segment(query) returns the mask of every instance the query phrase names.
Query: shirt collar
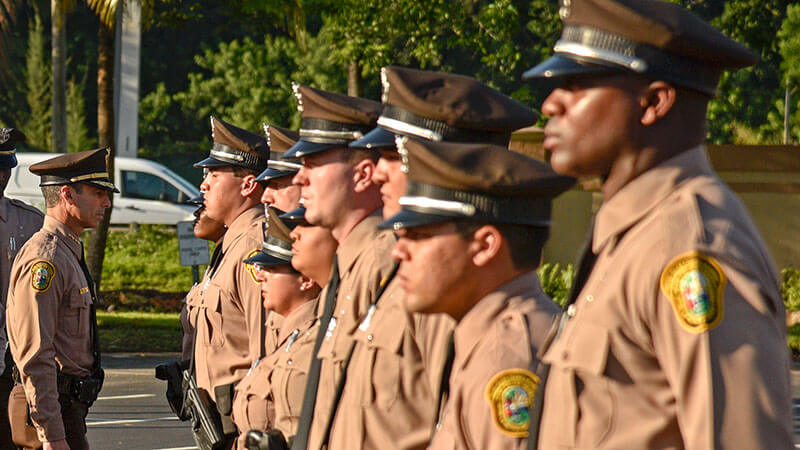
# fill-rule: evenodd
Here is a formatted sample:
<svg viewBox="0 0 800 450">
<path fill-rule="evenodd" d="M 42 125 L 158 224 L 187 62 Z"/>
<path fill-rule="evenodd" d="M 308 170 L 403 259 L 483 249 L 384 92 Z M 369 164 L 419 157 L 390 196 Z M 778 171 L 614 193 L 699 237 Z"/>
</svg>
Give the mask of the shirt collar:
<svg viewBox="0 0 800 450">
<path fill-rule="evenodd" d="M 281 326 L 277 342 L 284 343 L 295 330 L 299 330 L 301 332 L 306 331 L 316 318 L 315 307 L 316 302 L 312 299 L 297 307 L 286 316 Z"/>
<path fill-rule="evenodd" d="M 42 229 L 63 237 L 62 240 L 65 244 L 72 252 L 79 261 L 82 256 L 83 245 L 78 236 L 73 233 L 66 225 L 51 216 L 45 215 Z"/>
<path fill-rule="evenodd" d="M 357 258 L 366 248 L 373 246 L 374 242 L 374 237 L 383 231 L 377 229 L 377 226 L 382 220 L 380 209 L 378 209 L 369 216 L 365 218 L 355 226 L 345 239 L 339 246 L 337 250 L 337 257 L 340 275 L 351 269 Z"/>
<path fill-rule="evenodd" d="M 627 184 L 609 200 L 602 205 L 596 214 L 592 245 L 593 253 L 598 254 L 613 239 L 639 221 L 661 203 L 680 184 L 688 178 L 700 175 L 714 175 L 704 146 L 700 145 L 680 153 L 664 161 L 655 167 L 645 172 Z"/>
<path fill-rule="evenodd" d="M 247 210 L 240 214 L 231 224 L 226 231 L 225 235 L 230 237 L 222 240 L 222 251 L 225 252 L 238 240 L 237 237 L 246 233 L 249 229 L 251 227 L 257 224 L 259 226 L 263 220 L 259 221 L 259 219 L 264 219 L 264 210 L 262 205 L 258 205 Z"/>
<path fill-rule="evenodd" d="M 460 366 L 468 358 L 474 348 L 487 332 L 494 324 L 494 319 L 506 309 L 510 298 L 521 296 L 527 298 L 538 296 L 543 291 L 535 270 L 523 274 L 509 281 L 481 299 L 462 319 L 456 326 L 454 332 L 454 344 L 456 359 Z"/>
</svg>

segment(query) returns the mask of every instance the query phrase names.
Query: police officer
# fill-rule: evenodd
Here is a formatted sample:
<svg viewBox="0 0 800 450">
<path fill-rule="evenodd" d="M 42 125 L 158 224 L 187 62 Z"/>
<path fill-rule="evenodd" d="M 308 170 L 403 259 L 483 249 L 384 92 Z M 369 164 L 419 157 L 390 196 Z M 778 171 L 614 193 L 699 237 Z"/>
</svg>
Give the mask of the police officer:
<svg viewBox="0 0 800 450">
<path fill-rule="evenodd" d="M 556 175 L 547 164 L 491 144 L 440 143 L 403 138 L 398 144 L 401 154 L 406 154 L 409 180 L 406 195 L 401 198 L 402 211 L 383 223 L 382 227 L 395 229 L 399 237 L 392 254 L 400 263 L 397 277 L 406 293 L 405 303 L 409 311 L 420 313 L 446 313 L 457 322 L 453 337 L 453 357 L 448 384 L 441 394 L 444 401 L 443 412 L 428 448 L 440 449 L 465 448 L 525 448 L 530 419 L 529 412 L 539 381 L 540 362 L 536 355 L 560 308 L 543 292 L 535 271 L 548 235 L 552 199 L 572 185 L 573 179 Z"/>
<path fill-rule="evenodd" d="M 194 165 L 209 170 L 201 185 L 208 217 L 224 224 L 227 228 L 222 244 L 221 254 L 199 293 L 194 359 L 197 386 L 208 393 L 220 415 L 227 447 L 233 446 L 237 431 L 230 418 L 234 385 L 242 378 L 253 363 L 265 355 L 264 326 L 266 316 L 260 297 L 260 287 L 252 266 L 243 263 L 244 259 L 260 251 L 265 213 L 259 201 L 263 190 L 255 179 L 267 166 L 269 148 L 264 137 L 211 117 L 213 146 L 208 157 Z"/>
<path fill-rule="evenodd" d="M 241 434 L 237 443 L 237 448 L 245 448 L 247 430 L 258 430 L 264 432 L 274 428 L 275 412 L 275 397 L 281 396 L 282 392 L 271 392 L 270 380 L 275 361 L 279 356 L 275 353 L 285 353 L 315 319 L 315 301 L 321 289 L 313 280 L 294 269 L 291 264 L 292 254 L 292 244 L 289 227 L 278 217 L 276 209 L 270 207 L 267 212 L 268 226 L 261 251 L 244 262 L 255 266 L 257 278 L 261 284 L 262 298 L 268 310 L 281 315 L 284 319 L 278 337 L 277 350 L 255 363 L 248 373 L 236 387 L 233 410 L 233 419 Z"/>
<path fill-rule="evenodd" d="M 404 293 L 397 279 L 392 279 L 352 335 L 355 343 L 337 410 L 330 413 L 331 425 L 328 448 L 358 449 L 374 445 L 380 448 L 417 448 L 426 446 L 437 417 L 438 397 L 448 340 L 455 324 L 446 314 L 410 314 L 405 307 Z M 395 144 L 396 136 L 413 136 L 421 139 L 470 142 L 495 142 L 507 146 L 512 131 L 535 123 L 536 115 L 531 109 L 468 76 L 391 66 L 381 70 L 383 108 L 375 129 L 360 139 L 349 144 L 350 148 L 373 149 L 381 153 L 373 175 L 373 182 L 380 185 L 383 218 L 387 219 L 401 210 L 399 199 L 405 192 L 407 182 Z"/>
<path fill-rule="evenodd" d="M 284 158 L 283 154 L 299 140 L 299 136 L 297 132 L 271 125 L 263 124 L 264 130 L 270 150 L 270 155 L 267 168 L 255 179 L 263 186 L 263 193 L 261 197 L 261 203 L 278 209 L 281 213 L 293 210 L 299 206 L 300 194 L 300 188 L 292 183 L 292 179 L 301 166 L 299 158 Z M 276 348 L 278 343 L 278 335 L 282 327 L 283 317 L 271 309 L 268 313 L 266 329 L 266 348 Z"/>
<path fill-rule="evenodd" d="M 332 278 L 323 291 L 317 356 L 321 362 L 312 361 L 309 382 L 294 448 L 319 448 L 326 424 L 327 412 L 331 410 L 336 385 L 351 344 L 348 335 L 366 313 L 369 305 L 376 300 L 380 282 L 391 271 L 391 261 L 383 257 L 389 252 L 394 239 L 391 233 L 375 230 L 380 218 L 380 193 L 372 178 L 378 157 L 376 152 L 347 148 L 348 144 L 373 129 L 382 106 L 373 101 L 296 85 L 295 92 L 302 118 L 299 141 L 285 155 L 301 158 L 303 166 L 292 181 L 301 188 L 301 200 L 306 209 L 304 218 L 311 224 L 328 228 L 339 245 Z"/>
<path fill-rule="evenodd" d="M 208 266 L 200 281 L 194 284 L 185 297 L 180 316 L 180 321 L 183 333 L 182 338 L 182 361 L 189 361 L 192 357 L 192 346 L 194 341 L 198 295 L 208 279 L 209 274 L 219 258 L 221 251 L 221 241 L 226 230 L 224 224 L 208 217 L 205 211 L 202 195 L 188 201 L 199 205 L 193 213 L 195 217 L 193 225 L 193 232 L 197 238 L 207 240 L 215 243 L 215 248 Z"/>
<path fill-rule="evenodd" d="M 539 448 L 790 448 L 792 444 L 789 359 L 785 341 L 785 313 L 773 263 L 762 239 L 742 203 L 713 172 L 703 142 L 706 135 L 706 111 L 722 71 L 755 64 L 757 56 L 679 6 L 655 0 L 563 0 L 560 11 L 564 26 L 553 57 L 525 73 L 524 78 L 554 77 L 561 83 L 542 104 L 542 111 L 551 117 L 546 127 L 544 145 L 555 171 L 576 176 L 599 176 L 603 181 L 601 189 L 605 201 L 596 214 L 591 240 L 580 266 L 578 284 L 559 333 L 542 358 L 551 365 L 545 391 Z"/>
<path fill-rule="evenodd" d="M 20 249 L 11 271 L 7 315 L 10 347 L 18 368 L 32 422 L 44 449 L 88 449 L 85 420 L 89 407 L 96 398 L 102 382 L 95 310 L 96 293 L 83 258 L 83 247 L 79 237 L 83 229 L 96 227 L 110 203 L 109 192 L 118 192 L 108 177 L 107 160 L 110 150 L 104 148 L 85 152 L 67 154 L 32 165 L 30 171 L 39 176 L 47 211 L 42 228 Z M 19 426 L 25 428 L 24 411 Z M 15 437 L 19 430 L 15 423 Z"/>
<path fill-rule="evenodd" d="M 12 263 L 17 252 L 30 236 L 40 229 L 43 221 L 43 214 L 38 209 L 18 200 L 8 198 L 3 195 L 11 174 L 11 169 L 17 166 L 16 145 L 25 141 L 25 136 L 21 131 L 11 128 L 1 128 L 0 133 L 0 275 L 0 334 L 0 449 L 14 448 L 11 436 L 11 430 L 9 426 L 7 408 L 9 395 L 13 386 L 12 372 L 13 360 L 7 346 L 5 327 L 5 309 L 9 277 Z"/>
</svg>

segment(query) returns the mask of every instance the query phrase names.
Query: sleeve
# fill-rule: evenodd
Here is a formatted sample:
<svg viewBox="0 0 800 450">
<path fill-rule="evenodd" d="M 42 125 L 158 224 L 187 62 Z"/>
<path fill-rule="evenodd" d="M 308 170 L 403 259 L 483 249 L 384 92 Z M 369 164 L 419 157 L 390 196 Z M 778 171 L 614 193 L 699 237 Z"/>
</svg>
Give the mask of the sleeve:
<svg viewBox="0 0 800 450">
<path fill-rule="evenodd" d="M 12 353 L 19 369 L 28 403 L 30 407 L 31 417 L 41 441 L 52 441 L 63 439 L 65 435 L 58 398 L 57 383 L 57 367 L 53 342 L 58 318 L 59 294 L 66 288 L 63 274 L 56 272 L 54 264 L 44 260 L 33 260 L 21 264 L 12 271 L 8 313 L 9 335 Z"/>
<path fill-rule="evenodd" d="M 791 444 L 789 360 L 785 345 L 784 324 L 777 322 L 767 306 L 777 300 L 769 297 L 779 297 L 777 288 L 768 279 L 746 274 L 720 262 L 718 258 L 702 252 L 688 252 L 673 259 L 662 272 L 653 313 L 652 336 L 655 353 L 676 398 L 678 421 L 686 448 L 790 448 Z"/>
<path fill-rule="evenodd" d="M 234 267 L 235 272 L 234 277 L 238 297 L 241 303 L 245 318 L 249 343 L 250 364 L 254 363 L 265 355 L 265 330 L 266 316 L 261 295 L 260 283 L 256 279 L 253 267 L 242 261 L 255 251 L 260 251 L 261 244 L 254 239 L 243 239 L 244 251 L 241 258 Z"/>
</svg>

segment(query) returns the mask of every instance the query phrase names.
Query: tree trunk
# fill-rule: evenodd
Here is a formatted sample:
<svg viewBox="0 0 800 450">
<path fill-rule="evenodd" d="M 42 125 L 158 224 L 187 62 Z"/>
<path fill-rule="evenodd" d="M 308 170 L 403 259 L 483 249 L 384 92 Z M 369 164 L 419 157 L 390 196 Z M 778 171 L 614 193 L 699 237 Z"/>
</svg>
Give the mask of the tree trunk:
<svg viewBox="0 0 800 450">
<path fill-rule="evenodd" d="M 114 182 L 114 160 L 115 150 L 113 146 L 114 136 L 113 83 L 114 63 L 114 33 L 112 28 L 106 25 L 101 20 L 99 24 L 98 39 L 98 72 L 97 79 L 98 101 L 98 138 L 100 147 L 111 147 L 111 155 L 108 161 L 108 170 L 110 178 Z M 106 210 L 103 219 L 92 234 L 89 244 L 87 255 L 87 265 L 96 285 L 98 293 L 100 289 L 104 255 L 108 233 L 109 222 L 112 208 Z M 113 208 L 113 194 L 111 198 Z"/>
<path fill-rule="evenodd" d="M 360 66 L 358 62 L 351 62 L 348 66 L 348 95 L 356 97 L 361 97 L 363 90 L 363 83 Z"/>
<path fill-rule="evenodd" d="M 67 32 L 66 21 L 66 13 L 63 0 L 51 0 L 51 6 L 52 24 L 51 28 L 52 36 L 52 120 L 52 152 L 67 152 L 67 125 L 66 102 L 66 36 Z"/>
</svg>

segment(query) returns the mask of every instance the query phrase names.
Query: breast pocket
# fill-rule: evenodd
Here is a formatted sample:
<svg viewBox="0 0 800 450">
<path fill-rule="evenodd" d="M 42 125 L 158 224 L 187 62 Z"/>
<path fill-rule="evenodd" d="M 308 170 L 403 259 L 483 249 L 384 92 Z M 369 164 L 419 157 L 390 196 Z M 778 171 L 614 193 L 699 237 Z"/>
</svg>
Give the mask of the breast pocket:
<svg viewBox="0 0 800 450">
<path fill-rule="evenodd" d="M 375 405 L 382 409 L 389 409 L 397 399 L 400 391 L 401 375 L 405 363 L 411 362 L 414 358 L 410 355 L 404 360 L 401 350 L 407 322 L 396 316 L 390 321 L 378 321 L 365 330 L 357 329 L 353 336 L 357 346 L 354 350 L 353 359 L 350 364 L 349 376 L 364 378 L 356 384 L 358 392 L 354 399 L 364 406 L 370 406 Z M 354 368 L 359 373 L 354 373 Z"/>
<path fill-rule="evenodd" d="M 60 312 L 59 319 L 59 329 L 69 336 L 76 337 L 82 337 L 87 335 L 90 327 L 89 320 L 89 308 L 91 304 L 91 296 L 88 290 L 82 293 L 79 289 L 74 289 L 65 305 Z"/>
<path fill-rule="evenodd" d="M 222 293 L 216 286 L 210 285 L 199 301 L 199 311 L 198 320 L 202 320 L 205 322 L 201 336 L 204 344 L 214 347 L 221 347 L 225 341 L 223 330 L 222 299 Z M 198 323 L 198 329 L 200 328 Z"/>
<path fill-rule="evenodd" d="M 299 416 L 302 404 L 315 341 L 316 333 L 307 333 L 290 346 L 288 352 L 285 345 L 277 350 L 280 354 L 270 379 L 274 397 L 277 417 L 276 422 L 283 420 L 290 420 Z"/>
<path fill-rule="evenodd" d="M 612 428 L 616 401 L 611 390 L 608 378 L 604 376 L 610 353 L 610 341 L 608 329 L 593 324 L 583 323 L 572 328 L 571 333 L 558 341 L 546 355 L 545 361 L 566 369 L 569 378 L 566 387 L 568 398 L 564 400 L 573 410 L 564 418 L 569 424 L 566 429 L 572 431 L 571 444 L 580 447 L 599 447 Z"/>
</svg>

